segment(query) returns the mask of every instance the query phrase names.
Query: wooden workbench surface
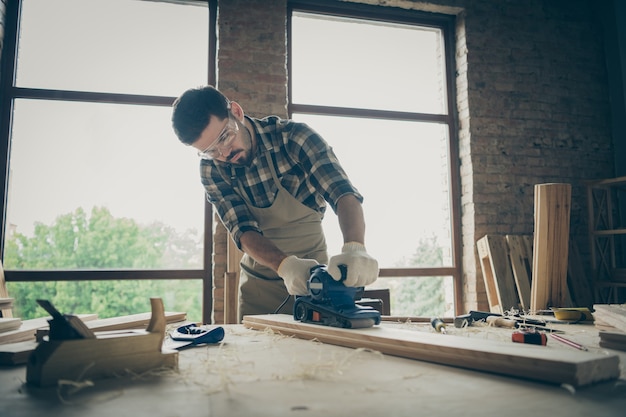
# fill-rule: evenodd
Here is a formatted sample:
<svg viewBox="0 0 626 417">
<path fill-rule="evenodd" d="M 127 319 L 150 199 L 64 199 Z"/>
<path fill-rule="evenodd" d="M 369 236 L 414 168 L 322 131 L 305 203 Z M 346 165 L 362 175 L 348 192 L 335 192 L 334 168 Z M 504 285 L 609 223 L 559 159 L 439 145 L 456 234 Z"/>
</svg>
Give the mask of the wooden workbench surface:
<svg viewBox="0 0 626 417">
<path fill-rule="evenodd" d="M 140 375 L 93 381 L 93 385 L 71 392 L 72 385 L 43 389 L 25 385 L 25 366 L 0 369 L 0 417 L 59 416 L 70 417 L 175 416 L 373 416 L 468 416 L 525 415 L 559 417 L 623 416 L 626 409 L 626 353 L 611 351 L 620 355 L 621 376 L 618 380 L 576 389 L 383 355 L 377 352 L 333 346 L 244 328 L 240 325 L 228 325 L 223 345 L 197 347 L 180 351 L 178 372 L 169 370 Z M 597 347 L 598 332 L 592 324 L 568 329 L 568 337 L 588 346 L 596 353 L 604 350 Z M 483 338 L 505 339 L 511 336 L 505 329 L 452 329 L 448 332 Z M 383 326 L 400 326 L 418 331 L 432 331 L 425 325 L 384 323 Z M 572 349 L 553 340 L 544 349 Z"/>
</svg>

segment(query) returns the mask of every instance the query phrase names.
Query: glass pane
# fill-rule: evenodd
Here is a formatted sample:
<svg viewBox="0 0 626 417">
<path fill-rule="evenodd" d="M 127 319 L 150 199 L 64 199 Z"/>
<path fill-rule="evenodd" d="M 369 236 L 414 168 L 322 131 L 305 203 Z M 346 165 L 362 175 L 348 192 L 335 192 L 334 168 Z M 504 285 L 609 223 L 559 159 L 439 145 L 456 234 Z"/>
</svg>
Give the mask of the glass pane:
<svg viewBox="0 0 626 417">
<path fill-rule="evenodd" d="M 208 8 L 205 2 L 189 5 L 173 4 L 165 2 L 128 0 L 23 0 L 16 81 L 16 85 L 21 87 L 169 96 L 177 96 L 191 85 L 206 84 L 208 71 Z"/>
<path fill-rule="evenodd" d="M 451 276 L 438 276 L 434 277 L 414 277 L 380 278 L 372 285 L 368 289 L 390 289 L 390 312 L 392 316 L 429 317 L 441 316 L 442 317 L 454 317 L 454 309 L 453 280 Z"/>
<path fill-rule="evenodd" d="M 5 267 L 27 269 L 102 268 L 146 268 L 198 269 L 202 267 L 202 247 L 204 204 L 204 192 L 199 177 L 197 155 L 179 142 L 170 126 L 171 109 L 166 107 L 120 105 L 20 99 L 15 101 L 15 106 L 11 145 L 7 227 L 9 231 L 5 248 Z"/>
<path fill-rule="evenodd" d="M 150 312 L 151 310 L 149 297 L 160 297 L 163 301 L 165 310 L 171 312 L 185 312 L 189 321 L 202 322 L 202 280 L 113 280 L 111 281 L 86 281 L 74 282 L 66 281 L 44 282 L 7 282 L 8 293 L 16 300 L 14 304 L 14 316 L 19 317 L 23 320 L 47 316 L 48 314 L 36 303 L 36 299 L 46 299 L 52 302 L 59 311 L 65 314 L 97 314 L 99 319 Z"/>
<path fill-rule="evenodd" d="M 294 103 L 442 114 L 446 113 L 446 93 L 444 59 L 441 30 L 422 27 L 344 18 L 332 18 L 302 13 L 294 13 L 292 23 L 292 54 L 293 88 L 292 95 Z"/>
<path fill-rule="evenodd" d="M 306 122 L 329 142 L 354 184 L 364 196 L 364 208 L 366 219 L 366 245 L 370 253 L 378 259 L 380 268 L 451 266 L 451 228 L 449 199 L 448 139 L 446 126 L 438 124 L 383 120 L 377 120 L 296 114 L 293 119 Z M 323 221 L 330 255 L 340 252 L 342 239 L 336 217 L 329 209 Z"/>
</svg>

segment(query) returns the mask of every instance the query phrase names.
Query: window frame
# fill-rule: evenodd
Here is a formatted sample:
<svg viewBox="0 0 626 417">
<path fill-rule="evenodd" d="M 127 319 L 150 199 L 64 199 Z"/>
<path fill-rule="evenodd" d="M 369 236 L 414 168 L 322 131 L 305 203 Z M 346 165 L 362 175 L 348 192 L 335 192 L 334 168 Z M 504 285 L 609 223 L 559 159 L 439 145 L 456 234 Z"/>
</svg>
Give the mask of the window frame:
<svg viewBox="0 0 626 417">
<path fill-rule="evenodd" d="M 170 107 L 177 97 L 61 90 L 15 87 L 18 40 L 22 0 L 6 0 L 4 37 L 0 70 L 0 170 L 4 178 L 0 182 L 0 193 L 2 212 L 2 222 L 0 226 L 0 256 L 3 260 L 5 238 L 7 231 L 7 204 L 9 177 L 10 140 L 14 100 L 19 99 L 56 100 L 95 103 L 124 104 Z M 88 281 L 109 280 L 202 279 L 202 319 L 204 323 L 211 323 L 213 304 L 212 294 L 213 280 L 212 250 L 213 246 L 213 208 L 205 199 L 204 222 L 203 269 L 167 270 L 127 270 L 123 269 L 107 270 L 4 270 L 6 282 L 65 281 Z M 216 54 L 217 36 L 216 32 L 217 14 L 217 0 L 182 0 L 180 4 L 191 3 L 206 3 L 208 7 L 208 66 L 207 83 L 214 85 L 216 80 Z"/>
<path fill-rule="evenodd" d="M 427 277 L 452 276 L 453 284 L 455 313 L 463 310 L 462 300 L 463 296 L 461 246 L 460 179 L 455 79 L 454 52 L 455 16 L 395 8 L 352 3 L 332 2 L 317 0 L 296 0 L 288 2 L 287 26 L 288 106 L 288 113 L 290 117 L 295 113 L 303 113 L 315 115 L 368 118 L 420 122 L 434 122 L 448 125 L 448 156 L 450 181 L 449 198 L 451 220 L 452 266 L 446 267 L 414 268 L 380 268 L 379 277 Z M 436 28 L 442 30 L 445 52 L 445 80 L 447 91 L 447 114 L 436 114 L 316 105 L 293 102 L 292 91 L 292 19 L 294 11 L 340 17 L 414 25 Z"/>
</svg>

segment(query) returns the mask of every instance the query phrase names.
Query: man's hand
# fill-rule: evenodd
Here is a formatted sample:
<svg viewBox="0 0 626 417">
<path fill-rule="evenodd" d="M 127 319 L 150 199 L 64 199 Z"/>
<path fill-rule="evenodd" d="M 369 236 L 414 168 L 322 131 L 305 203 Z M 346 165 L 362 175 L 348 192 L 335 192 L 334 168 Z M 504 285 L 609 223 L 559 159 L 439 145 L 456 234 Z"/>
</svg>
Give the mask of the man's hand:
<svg viewBox="0 0 626 417">
<path fill-rule="evenodd" d="M 310 269 L 319 264 L 317 261 L 310 259 L 302 259 L 292 255 L 284 259 L 279 266 L 277 271 L 279 275 L 284 281 L 288 292 L 292 295 L 308 295 L 307 283 L 310 277 Z"/>
<path fill-rule="evenodd" d="M 348 242 L 343 245 L 341 254 L 333 256 L 329 261 L 328 270 L 329 274 L 337 281 L 341 280 L 341 272 L 338 266 L 344 264 L 347 268 L 347 276 L 345 282 L 345 286 L 356 287 L 366 286 L 372 283 L 377 279 L 379 270 L 378 267 L 378 262 L 367 253 L 364 245 L 357 242 Z"/>
</svg>

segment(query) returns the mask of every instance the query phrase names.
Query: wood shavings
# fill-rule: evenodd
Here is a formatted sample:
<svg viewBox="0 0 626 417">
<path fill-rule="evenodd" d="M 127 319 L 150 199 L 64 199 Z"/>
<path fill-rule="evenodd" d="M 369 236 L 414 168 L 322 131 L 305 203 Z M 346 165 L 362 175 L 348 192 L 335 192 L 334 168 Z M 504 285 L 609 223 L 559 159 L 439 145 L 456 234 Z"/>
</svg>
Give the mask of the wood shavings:
<svg viewBox="0 0 626 417">
<path fill-rule="evenodd" d="M 346 370 L 352 367 L 352 362 L 360 356 L 364 354 L 372 354 L 379 357 L 380 359 L 384 359 L 384 355 L 380 352 L 365 348 L 357 348 L 338 358 L 334 353 L 329 360 L 324 360 L 320 354 L 315 362 L 306 364 L 297 364 L 300 369 L 294 373 L 286 376 L 279 377 L 280 379 L 295 380 L 329 380 L 343 375 Z"/>
<path fill-rule="evenodd" d="M 574 395 L 576 394 L 576 390 L 575 387 L 569 384 L 561 384 L 560 387 L 564 389 L 570 393 L 570 394 Z"/>
</svg>

